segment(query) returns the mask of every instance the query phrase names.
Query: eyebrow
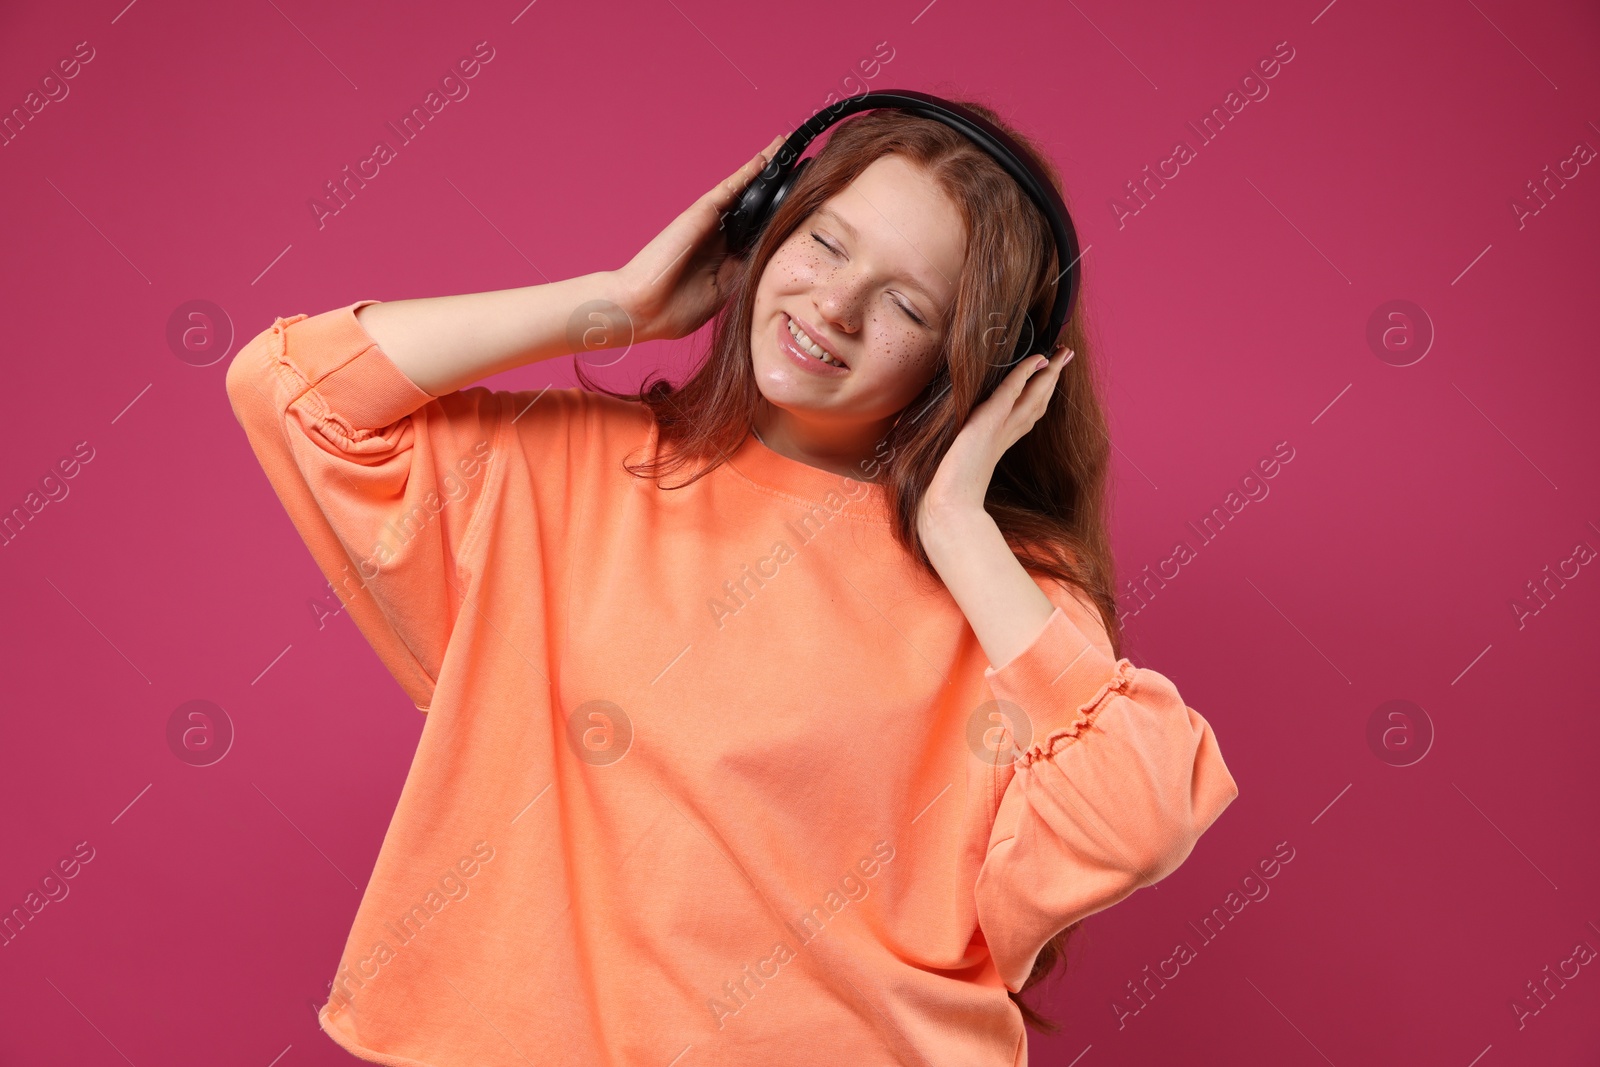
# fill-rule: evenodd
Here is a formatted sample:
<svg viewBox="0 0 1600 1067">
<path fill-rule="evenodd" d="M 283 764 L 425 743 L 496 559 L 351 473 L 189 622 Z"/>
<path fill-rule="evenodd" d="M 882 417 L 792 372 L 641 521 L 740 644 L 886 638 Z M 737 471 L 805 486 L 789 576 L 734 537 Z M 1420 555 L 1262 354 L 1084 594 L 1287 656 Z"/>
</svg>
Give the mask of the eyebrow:
<svg viewBox="0 0 1600 1067">
<path fill-rule="evenodd" d="M 941 301 L 929 287 L 913 276 L 907 275 L 903 279 L 909 286 L 915 288 L 934 305 L 933 314 L 938 317 L 943 318 Z M 819 217 L 826 216 L 838 224 L 853 241 L 860 241 L 860 235 L 855 227 L 830 207 L 823 206 L 817 209 L 816 213 Z"/>
</svg>

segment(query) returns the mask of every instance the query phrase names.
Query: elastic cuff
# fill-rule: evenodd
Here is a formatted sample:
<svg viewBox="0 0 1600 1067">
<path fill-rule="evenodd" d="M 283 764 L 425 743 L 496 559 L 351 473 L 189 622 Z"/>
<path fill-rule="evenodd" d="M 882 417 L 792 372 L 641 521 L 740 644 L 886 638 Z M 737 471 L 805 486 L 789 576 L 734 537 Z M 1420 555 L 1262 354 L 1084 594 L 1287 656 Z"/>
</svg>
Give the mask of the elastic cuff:
<svg viewBox="0 0 1600 1067">
<path fill-rule="evenodd" d="M 280 357 L 294 367 L 327 406 L 328 413 L 346 423 L 353 430 L 374 430 L 389 426 L 435 398 L 407 379 L 356 318 L 356 310 L 378 300 L 361 300 L 348 306 L 312 316 L 284 320 L 272 329 L 282 337 Z"/>
<path fill-rule="evenodd" d="M 988 667 L 983 674 L 995 698 L 1018 705 L 1028 718 L 1026 750 L 1036 748 L 1064 731 L 1071 737 L 1089 721 L 1088 711 L 1133 670 L 1127 660 L 1113 661 L 1093 643 L 1057 603 L 1038 638 L 1032 644 L 1000 668 Z"/>
<path fill-rule="evenodd" d="M 1101 710 L 1114 694 L 1125 693 L 1137 669 L 1125 658 L 1116 662 L 1114 676 L 1103 684 L 1092 696 L 1077 707 L 1069 723 L 1042 733 L 1022 752 L 1017 761 L 1020 767 L 1028 767 L 1038 760 L 1050 757 L 1074 741 L 1095 722 Z"/>
</svg>

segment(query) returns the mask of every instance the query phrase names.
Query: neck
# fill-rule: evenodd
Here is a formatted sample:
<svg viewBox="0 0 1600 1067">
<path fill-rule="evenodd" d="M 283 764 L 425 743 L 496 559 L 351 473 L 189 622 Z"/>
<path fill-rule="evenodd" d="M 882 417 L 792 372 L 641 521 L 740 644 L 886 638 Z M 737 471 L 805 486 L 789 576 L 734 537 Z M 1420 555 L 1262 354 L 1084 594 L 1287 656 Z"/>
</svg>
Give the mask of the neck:
<svg viewBox="0 0 1600 1067">
<path fill-rule="evenodd" d="M 881 480 L 885 452 L 878 447 L 894 425 L 895 419 L 849 426 L 803 421 L 790 413 L 774 406 L 762 398 L 759 402 L 753 429 L 760 441 L 771 450 L 799 462 L 860 481 L 876 482 Z"/>
</svg>

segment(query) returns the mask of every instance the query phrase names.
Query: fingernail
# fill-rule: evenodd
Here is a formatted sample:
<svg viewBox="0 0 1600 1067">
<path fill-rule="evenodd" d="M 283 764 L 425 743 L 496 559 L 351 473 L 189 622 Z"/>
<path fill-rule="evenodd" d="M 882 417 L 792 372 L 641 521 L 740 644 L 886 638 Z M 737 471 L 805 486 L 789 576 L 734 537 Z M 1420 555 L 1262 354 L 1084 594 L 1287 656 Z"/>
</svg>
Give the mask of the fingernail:
<svg viewBox="0 0 1600 1067">
<path fill-rule="evenodd" d="M 1038 358 L 1035 364 L 1036 369 L 1042 369 L 1047 366 L 1049 361 L 1048 358 L 1041 355 Z"/>
</svg>

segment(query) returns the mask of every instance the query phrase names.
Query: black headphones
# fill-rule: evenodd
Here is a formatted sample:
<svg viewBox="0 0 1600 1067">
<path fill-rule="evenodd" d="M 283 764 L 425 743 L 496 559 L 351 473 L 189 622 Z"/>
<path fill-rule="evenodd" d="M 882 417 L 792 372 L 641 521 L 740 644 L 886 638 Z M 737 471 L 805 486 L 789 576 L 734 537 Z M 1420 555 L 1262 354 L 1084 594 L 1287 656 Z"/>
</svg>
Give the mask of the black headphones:
<svg viewBox="0 0 1600 1067">
<path fill-rule="evenodd" d="M 911 90 L 879 90 L 850 97 L 815 114 L 791 134 L 766 167 L 744 190 L 735 204 L 720 217 L 730 254 L 739 255 L 750 247 L 811 160 L 799 158 L 809 143 L 844 116 L 865 110 L 895 108 L 938 121 L 962 133 L 993 157 L 1020 185 L 1042 212 L 1052 230 L 1065 283 L 1058 285 L 1055 300 L 1044 331 L 1037 330 L 1031 316 L 1026 316 L 1025 331 L 1007 368 L 1035 352 L 1044 352 L 1058 335 L 1075 306 L 1080 281 L 1079 252 L 1075 231 L 1066 207 L 1046 175 L 1040 171 L 1014 139 L 985 118 L 951 101 Z"/>
</svg>

